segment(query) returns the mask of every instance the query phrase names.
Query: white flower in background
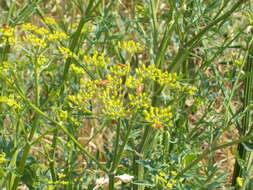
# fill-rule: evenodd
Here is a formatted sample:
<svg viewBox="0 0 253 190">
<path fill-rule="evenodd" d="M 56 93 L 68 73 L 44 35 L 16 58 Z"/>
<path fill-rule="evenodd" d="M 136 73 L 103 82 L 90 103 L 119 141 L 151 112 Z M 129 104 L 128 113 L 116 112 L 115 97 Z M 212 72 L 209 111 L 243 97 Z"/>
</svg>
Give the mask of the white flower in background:
<svg viewBox="0 0 253 190">
<path fill-rule="evenodd" d="M 131 176 L 127 174 L 123 174 L 123 175 L 116 176 L 116 178 L 125 183 L 128 183 L 133 180 L 134 176 Z"/>
<path fill-rule="evenodd" d="M 104 177 L 102 177 L 96 180 L 96 186 L 92 189 L 95 190 L 99 188 L 99 187 L 104 186 L 109 184 L 109 179 Z"/>
</svg>

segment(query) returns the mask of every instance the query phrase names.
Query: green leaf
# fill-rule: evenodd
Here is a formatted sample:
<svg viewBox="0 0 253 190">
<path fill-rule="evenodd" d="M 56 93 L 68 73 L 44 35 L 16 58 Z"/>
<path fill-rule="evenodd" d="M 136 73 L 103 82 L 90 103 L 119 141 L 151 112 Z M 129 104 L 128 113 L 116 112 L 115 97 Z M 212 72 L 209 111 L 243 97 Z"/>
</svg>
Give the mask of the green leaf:
<svg viewBox="0 0 253 190">
<path fill-rule="evenodd" d="M 148 181 L 144 180 L 142 181 L 136 181 L 131 184 L 140 185 L 152 187 L 155 185 L 151 183 Z"/>
<path fill-rule="evenodd" d="M 191 162 L 197 158 L 197 155 L 195 153 L 191 152 L 188 153 L 188 154 L 184 156 L 183 160 L 182 164 L 183 162 L 183 167 L 187 167 L 190 163 L 193 163 Z"/>
</svg>

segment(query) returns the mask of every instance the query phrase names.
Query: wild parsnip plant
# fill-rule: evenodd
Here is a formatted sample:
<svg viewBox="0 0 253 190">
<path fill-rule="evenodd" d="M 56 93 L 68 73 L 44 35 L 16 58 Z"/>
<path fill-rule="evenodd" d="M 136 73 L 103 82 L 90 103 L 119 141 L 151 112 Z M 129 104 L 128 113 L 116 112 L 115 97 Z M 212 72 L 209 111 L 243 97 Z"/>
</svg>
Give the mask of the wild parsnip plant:
<svg viewBox="0 0 253 190">
<path fill-rule="evenodd" d="M 231 1 L 223 0 L 205 1 L 183 0 L 177 1 L 167 0 L 125 0 L 121 1 L 113 0 L 57 0 L 53 1 L 39 0 L 3 0 L 0 4 L 1 17 L 0 24 L 0 189 L 9 190 L 25 189 L 36 190 L 61 190 L 130 189 L 134 190 L 169 189 L 181 190 L 220 189 L 251 189 L 252 185 L 252 123 L 252 56 L 252 0 L 243 0 Z M 234 146 L 239 145 L 238 151 Z"/>
</svg>

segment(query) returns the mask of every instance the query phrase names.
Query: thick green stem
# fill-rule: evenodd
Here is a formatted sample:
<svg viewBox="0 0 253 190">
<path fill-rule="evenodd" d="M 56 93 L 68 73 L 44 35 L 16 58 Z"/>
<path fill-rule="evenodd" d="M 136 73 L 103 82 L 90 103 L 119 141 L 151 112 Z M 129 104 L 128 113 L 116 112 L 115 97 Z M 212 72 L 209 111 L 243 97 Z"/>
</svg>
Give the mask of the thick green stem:
<svg viewBox="0 0 253 190">
<path fill-rule="evenodd" d="M 109 173 L 109 190 L 114 190 L 114 182 L 115 174 L 113 173 Z"/>
<path fill-rule="evenodd" d="M 249 183 L 250 183 L 251 179 L 251 175 L 253 172 L 253 155 L 251 152 L 248 162 L 247 172 L 248 176 L 247 174 L 245 181 L 243 183 L 243 188 L 242 186 L 241 190 L 247 190 L 245 189 L 250 190 L 251 190 L 251 187 Z"/>
<path fill-rule="evenodd" d="M 245 109 L 250 105 L 252 98 L 252 91 L 253 79 L 252 75 L 251 75 L 247 77 L 244 82 L 244 93 L 243 108 Z M 242 131 L 240 131 L 240 133 L 241 135 L 252 134 L 252 130 L 250 127 L 250 120 L 251 114 L 250 116 L 250 111 L 248 108 L 245 113 L 242 122 Z M 248 51 L 247 60 L 244 70 L 245 74 L 247 74 L 253 72 L 253 40 L 251 40 Z M 238 148 L 239 156 L 242 159 L 248 164 L 252 163 L 250 161 L 249 159 L 248 161 L 249 155 L 249 153 L 248 153 L 243 145 L 244 144 L 239 144 Z M 240 166 L 238 162 L 239 161 L 236 161 L 235 166 L 233 179 L 232 184 L 233 186 L 236 186 L 236 181 L 237 177 L 243 177 L 243 170 Z M 238 187 L 234 187 L 236 188 L 236 190 L 240 188 Z"/>
<path fill-rule="evenodd" d="M 20 160 L 18 169 L 17 170 L 18 176 L 15 176 L 15 179 L 13 185 L 11 189 L 14 190 L 16 190 L 17 189 L 20 178 L 23 174 L 25 167 L 25 163 L 29 153 L 31 147 L 29 143 L 25 143 L 27 144 L 25 145 L 21 160 Z"/>
<path fill-rule="evenodd" d="M 118 151 L 119 145 L 120 129 L 120 122 L 117 126 L 116 135 L 115 145 L 113 158 L 111 167 L 109 175 L 109 190 L 114 190 L 114 176 L 115 178 L 114 173 L 115 175 L 116 162 Z"/>
<path fill-rule="evenodd" d="M 52 180 L 55 181 L 57 180 L 55 170 L 55 154 L 57 142 L 58 136 L 58 129 L 56 128 L 53 135 L 52 148 L 51 153 L 50 151 L 50 156 L 51 156 L 49 165 L 50 169 L 51 177 L 52 175 Z"/>
</svg>

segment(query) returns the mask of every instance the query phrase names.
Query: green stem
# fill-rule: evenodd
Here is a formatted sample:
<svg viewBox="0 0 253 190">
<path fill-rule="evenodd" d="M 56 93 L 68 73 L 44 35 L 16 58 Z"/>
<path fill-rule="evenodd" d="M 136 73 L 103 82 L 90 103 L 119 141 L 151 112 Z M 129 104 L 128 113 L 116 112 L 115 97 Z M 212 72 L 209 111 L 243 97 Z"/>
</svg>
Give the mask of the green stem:
<svg viewBox="0 0 253 190">
<path fill-rule="evenodd" d="M 51 158 L 50 159 L 49 168 L 50 166 L 50 171 L 52 178 L 53 181 L 56 181 L 57 180 L 55 170 L 55 154 L 57 142 L 58 136 L 58 130 L 57 127 L 54 131 L 52 145 L 52 149 L 50 153 Z"/>
<path fill-rule="evenodd" d="M 130 133 L 132 129 L 132 125 L 131 123 L 129 127 L 128 125 L 128 129 L 123 142 L 121 146 L 119 148 L 119 141 L 120 125 L 117 126 L 117 134 L 116 138 L 115 151 L 113 160 L 109 175 L 109 190 L 114 190 L 114 181 L 115 175 L 117 168 L 120 163 L 124 150 L 125 147 L 129 139 Z"/>
<path fill-rule="evenodd" d="M 124 149 L 129 139 L 130 133 L 132 130 L 133 123 L 132 125 L 131 123 L 129 127 L 128 125 L 128 129 L 123 143 L 119 150 L 117 158 L 115 162 L 115 169 L 117 168 L 120 163 L 122 156 L 122 155 L 124 151 Z"/>
<path fill-rule="evenodd" d="M 247 174 L 245 181 L 243 183 L 243 188 L 242 186 L 241 190 L 250 190 L 251 187 L 249 185 L 251 179 L 251 175 L 253 172 L 253 155 L 251 152 L 248 163 L 247 172 L 248 176 Z"/>
<path fill-rule="evenodd" d="M 113 172 L 111 173 L 110 171 L 109 176 L 109 190 L 114 190 L 114 183 L 115 173 Z"/>
<path fill-rule="evenodd" d="M 30 142 L 32 139 L 35 133 L 36 128 L 37 128 L 38 115 L 36 113 L 33 119 L 33 123 L 31 131 L 28 138 L 25 146 L 24 149 L 20 163 L 19 162 L 18 173 L 20 175 L 15 177 L 15 179 L 12 188 L 12 190 L 16 190 L 18 186 L 19 180 L 20 182 L 20 178 L 19 176 L 22 176 L 25 168 L 25 163 L 26 161 L 31 147 Z M 37 55 L 35 55 L 34 67 L 35 91 L 35 104 L 38 108 L 40 106 L 39 97 L 39 70 L 37 62 Z"/>
<path fill-rule="evenodd" d="M 56 126 L 60 128 L 67 137 L 78 147 L 81 152 L 95 162 L 100 168 L 101 169 L 107 173 L 108 173 L 108 171 L 106 167 L 104 166 L 91 154 L 77 141 L 75 137 L 71 135 L 69 131 L 63 126 L 59 123 L 51 118 L 39 108 L 35 105 L 27 98 L 25 96 L 20 88 L 12 83 L 8 78 L 0 73 L 0 75 L 5 81 L 9 83 L 9 84 L 19 95 L 27 105 L 35 111 L 36 111 L 37 114 L 46 119 Z"/>
<path fill-rule="evenodd" d="M 190 51 L 196 46 L 206 32 L 207 32 L 214 26 L 220 22 L 226 19 L 237 9 L 245 2 L 248 0 L 238 0 L 232 7 L 232 8 L 225 13 L 219 17 L 217 18 L 209 24 L 196 35 L 191 39 L 179 49 L 178 53 L 171 64 L 168 69 L 168 72 L 172 72 L 177 70 L 180 65 L 185 61 L 188 56 Z"/>
<path fill-rule="evenodd" d="M 35 84 L 35 99 L 36 97 L 35 101 L 35 105 L 38 107 L 40 106 L 39 97 L 40 97 L 39 93 L 40 95 L 39 88 L 39 73 L 38 68 L 39 70 L 37 62 L 37 58 L 36 58 L 34 66 L 34 70 Z"/>
<path fill-rule="evenodd" d="M 120 128 L 120 122 L 117 126 L 116 135 L 115 145 L 113 158 L 112 163 L 112 165 L 110 171 L 113 172 L 114 172 L 116 162 L 117 156 L 119 145 Z"/>
<path fill-rule="evenodd" d="M 252 91 L 253 79 L 252 75 L 248 77 L 247 77 L 244 82 L 244 95 L 243 108 L 246 109 L 251 102 L 252 98 Z M 242 124 L 242 131 L 239 133 L 243 134 L 241 135 L 252 134 L 252 130 L 250 127 L 250 119 L 251 115 L 250 114 L 250 110 L 246 110 L 246 111 L 243 117 Z M 253 47 L 253 39 L 252 39 L 249 45 L 247 56 L 247 61 L 244 70 L 245 74 L 252 72 L 253 72 L 253 53 L 252 55 Z M 250 164 L 250 161 L 248 160 L 249 156 L 248 152 L 246 150 L 243 145 L 244 144 L 239 144 L 238 148 L 239 156 L 242 160 L 243 160 L 248 164 Z M 236 161 L 235 166 L 233 179 L 232 184 L 234 186 L 236 186 L 236 181 L 237 177 L 243 177 L 243 168 L 241 168 L 238 162 L 239 161 Z M 234 188 L 236 189 L 236 190 L 240 188 L 238 187 Z"/>
<path fill-rule="evenodd" d="M 30 142 L 27 142 L 24 148 L 24 149 L 21 160 L 20 160 L 18 169 L 17 170 L 18 176 L 16 176 L 12 187 L 12 188 L 10 189 L 15 190 L 17 189 L 20 178 L 21 175 L 22 177 L 25 167 L 25 163 L 29 153 L 31 147 L 29 143 Z"/>
<path fill-rule="evenodd" d="M 92 155 L 88 152 L 86 150 L 76 139 L 75 137 L 71 135 L 69 131 L 63 126 L 59 123 L 51 118 L 37 107 L 31 102 L 30 101 L 30 100 L 26 98 L 22 92 L 17 86 L 13 86 L 13 87 L 23 100 L 23 101 L 35 111 L 42 117 L 48 120 L 61 129 L 68 138 L 79 148 L 81 152 L 87 156 L 97 164 L 102 170 L 107 172 L 107 168 L 105 166 L 101 165 L 99 161 Z M 5 80 L 9 80 L 7 79 L 5 78 Z M 10 82 L 9 82 L 10 84 L 12 83 Z"/>
<path fill-rule="evenodd" d="M 172 35 L 174 30 L 174 26 L 175 24 L 173 20 L 172 22 L 168 23 L 167 26 L 166 31 L 165 31 L 162 39 L 161 44 L 159 47 L 159 51 L 160 50 L 157 54 L 158 54 L 156 58 L 156 64 L 158 68 L 160 68 L 162 64 L 164 58 L 165 52 L 166 51 L 170 41 Z"/>
<path fill-rule="evenodd" d="M 89 0 L 89 2 L 85 11 L 85 15 L 83 17 L 80 21 L 77 29 L 73 35 L 71 39 L 70 45 L 69 48 L 71 51 L 75 53 L 78 52 L 78 45 L 80 44 L 79 40 L 81 35 L 82 27 L 83 29 L 84 25 L 88 20 L 88 19 L 95 8 L 97 8 L 100 3 L 102 2 L 101 0 L 96 3 L 94 7 L 93 5 L 95 1 L 91 0 Z M 69 70 L 72 60 L 72 58 L 68 58 L 66 62 L 64 67 L 64 71 L 62 79 L 62 84 L 64 84 L 67 79 Z M 60 89 L 63 90 L 63 89 L 64 88 Z"/>
<path fill-rule="evenodd" d="M 181 177 L 182 175 L 194 166 L 195 166 L 203 159 L 211 153 L 212 153 L 217 150 L 223 149 L 230 146 L 244 142 L 245 142 L 252 139 L 253 137 L 253 135 L 251 135 L 249 136 L 241 137 L 240 139 L 233 141 L 230 142 L 222 145 L 216 146 L 218 147 L 214 147 L 211 149 L 207 149 L 201 154 L 191 163 L 180 171 L 177 176 L 177 178 Z"/>
</svg>

